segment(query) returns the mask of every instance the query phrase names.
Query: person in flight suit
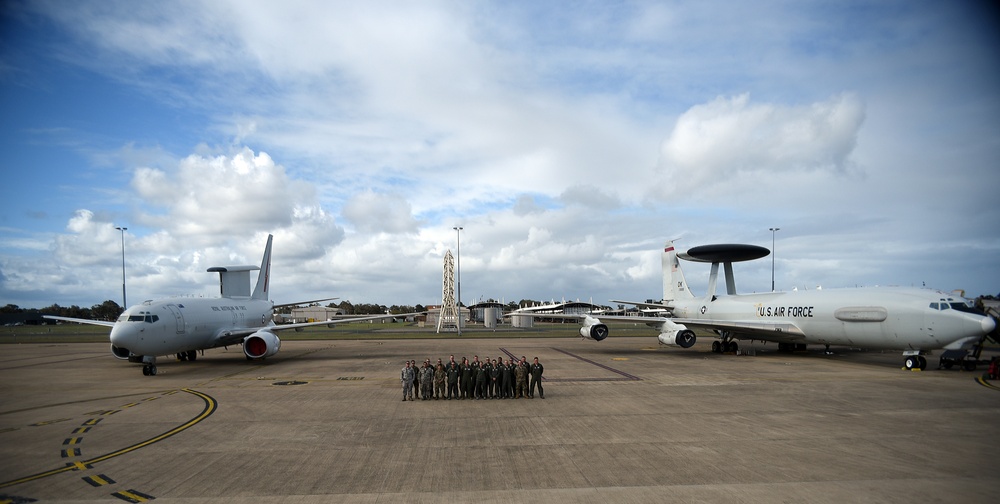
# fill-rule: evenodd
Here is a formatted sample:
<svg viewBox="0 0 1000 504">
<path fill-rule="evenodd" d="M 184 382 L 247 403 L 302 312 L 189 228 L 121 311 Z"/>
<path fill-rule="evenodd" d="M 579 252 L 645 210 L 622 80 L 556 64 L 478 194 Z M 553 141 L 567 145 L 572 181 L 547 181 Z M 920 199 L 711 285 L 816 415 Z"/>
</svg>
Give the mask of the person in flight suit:
<svg viewBox="0 0 1000 504">
<path fill-rule="evenodd" d="M 460 366 L 460 376 L 459 387 L 461 395 L 461 399 L 465 399 L 469 398 L 469 393 L 470 385 L 474 379 L 471 363 L 464 357 Z"/>
<path fill-rule="evenodd" d="M 544 399 L 544 394 L 541 381 L 544 370 L 537 357 L 534 357 L 530 370 L 529 398 L 533 398 L 535 387 L 537 383 L 540 398 Z"/>
<path fill-rule="evenodd" d="M 446 370 L 447 382 L 447 399 L 451 400 L 452 398 L 457 399 L 459 398 L 458 387 L 458 383 L 461 372 L 456 362 L 452 358 Z"/>
<path fill-rule="evenodd" d="M 484 399 L 487 392 L 487 386 L 489 374 L 489 371 L 485 363 L 477 368 L 476 369 L 476 375 L 475 398 L 477 399 Z"/>
<path fill-rule="evenodd" d="M 414 371 L 413 384 L 413 390 L 416 398 L 420 399 L 420 384 L 419 380 L 420 376 L 420 370 L 417 365 L 415 360 L 411 360 L 411 367 Z"/>
<path fill-rule="evenodd" d="M 491 364 L 489 379 L 489 396 L 491 399 L 495 399 L 499 397 L 499 388 L 501 371 L 499 363 L 494 359 Z"/>
<path fill-rule="evenodd" d="M 512 363 L 509 359 L 506 363 L 501 360 L 501 391 L 500 396 L 505 399 L 512 397 L 512 386 L 513 372 Z"/>
</svg>

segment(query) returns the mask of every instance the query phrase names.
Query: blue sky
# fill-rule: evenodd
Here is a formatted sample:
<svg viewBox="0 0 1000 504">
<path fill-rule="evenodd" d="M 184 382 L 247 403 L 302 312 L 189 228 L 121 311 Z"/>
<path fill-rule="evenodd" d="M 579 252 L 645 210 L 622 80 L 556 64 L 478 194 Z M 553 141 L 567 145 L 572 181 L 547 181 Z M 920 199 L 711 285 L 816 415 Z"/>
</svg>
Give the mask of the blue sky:
<svg viewBox="0 0 1000 504">
<path fill-rule="evenodd" d="M 279 302 L 335 296 L 357 302 L 430 305 L 440 300 L 442 255 L 456 246 L 453 226 L 462 225 L 463 300 L 659 298 L 661 248 L 666 239 L 679 238 L 681 248 L 712 243 L 752 243 L 771 247 L 770 227 L 781 227 L 776 236 L 776 284 L 779 289 L 873 285 L 923 285 L 975 295 L 1000 293 L 1000 232 L 995 189 L 1000 181 L 1000 63 L 996 12 L 968 2 L 589 2 L 329 2 L 13 2 L 0 7 L 0 145 L 6 189 L 0 212 L 0 302 L 35 308 L 53 303 L 89 305 L 120 299 L 121 235 L 113 228 L 124 224 L 130 300 L 217 293 L 216 279 L 204 269 L 215 265 L 257 263 L 267 233 L 274 233 L 274 293 Z M 770 260 L 737 265 L 740 291 L 770 289 Z M 704 286 L 707 268 L 692 263 L 687 276 L 696 290 Z"/>
</svg>

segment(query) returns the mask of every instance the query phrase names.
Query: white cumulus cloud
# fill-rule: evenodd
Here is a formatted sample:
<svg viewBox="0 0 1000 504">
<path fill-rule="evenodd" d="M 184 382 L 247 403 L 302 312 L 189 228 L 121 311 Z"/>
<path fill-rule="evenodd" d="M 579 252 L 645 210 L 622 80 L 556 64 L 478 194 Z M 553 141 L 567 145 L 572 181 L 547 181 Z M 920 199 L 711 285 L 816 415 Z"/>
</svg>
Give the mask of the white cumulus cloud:
<svg viewBox="0 0 1000 504">
<path fill-rule="evenodd" d="M 673 129 L 662 145 L 660 166 L 676 189 L 691 188 L 741 174 L 823 171 L 843 172 L 852 167 L 851 158 L 865 114 L 864 105 L 855 94 L 845 93 L 821 102 L 798 106 L 769 103 L 751 103 L 749 93 L 729 98 L 719 97 L 710 102 L 692 107 L 679 117 Z"/>
</svg>

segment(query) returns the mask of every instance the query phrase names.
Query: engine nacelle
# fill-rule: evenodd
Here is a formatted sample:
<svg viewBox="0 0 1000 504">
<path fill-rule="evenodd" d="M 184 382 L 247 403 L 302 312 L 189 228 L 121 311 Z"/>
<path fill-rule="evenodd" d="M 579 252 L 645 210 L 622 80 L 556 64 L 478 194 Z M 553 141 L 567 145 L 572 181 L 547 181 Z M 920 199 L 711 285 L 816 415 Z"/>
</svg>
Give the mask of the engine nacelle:
<svg viewBox="0 0 1000 504">
<path fill-rule="evenodd" d="M 273 333 L 269 331 L 259 331 L 252 334 L 245 339 L 243 343 L 243 349 L 247 358 L 252 359 L 261 359 L 272 356 L 278 352 L 280 348 L 280 339 Z"/>
<path fill-rule="evenodd" d="M 122 360 L 128 360 L 131 353 L 128 349 L 111 345 L 111 351 L 115 358 Z"/>
<path fill-rule="evenodd" d="M 683 348 L 689 348 L 695 344 L 696 340 L 696 336 L 693 331 L 686 329 L 681 330 L 669 330 L 658 335 L 658 340 L 662 345 L 677 346 Z"/>
<path fill-rule="evenodd" d="M 608 327 L 597 319 L 589 316 L 587 316 L 584 321 L 584 325 L 580 328 L 580 333 L 584 338 L 588 338 L 597 341 L 601 341 L 607 338 L 609 331 Z"/>
<path fill-rule="evenodd" d="M 663 322 L 660 326 L 661 333 L 657 338 L 660 344 L 685 348 L 689 348 L 695 344 L 696 340 L 695 334 L 684 325 L 675 323 L 668 319 Z"/>
</svg>

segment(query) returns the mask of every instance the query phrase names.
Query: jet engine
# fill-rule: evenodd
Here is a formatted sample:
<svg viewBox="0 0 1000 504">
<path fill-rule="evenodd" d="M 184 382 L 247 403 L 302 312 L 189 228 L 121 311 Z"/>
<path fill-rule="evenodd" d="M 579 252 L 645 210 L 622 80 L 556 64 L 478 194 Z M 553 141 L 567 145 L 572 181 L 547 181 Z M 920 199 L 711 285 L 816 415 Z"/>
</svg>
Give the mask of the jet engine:
<svg viewBox="0 0 1000 504">
<path fill-rule="evenodd" d="M 676 346 L 683 348 L 690 348 L 696 343 L 696 336 L 692 330 L 686 328 L 686 326 L 667 320 L 660 327 L 661 333 L 657 338 L 661 345 Z"/>
<path fill-rule="evenodd" d="M 608 327 L 597 319 L 589 316 L 584 319 L 583 326 L 580 330 L 580 334 L 585 338 L 592 339 L 596 341 L 601 341 L 607 338 L 609 331 Z"/>
<path fill-rule="evenodd" d="M 123 360 L 128 360 L 131 353 L 128 349 L 112 345 L 111 344 L 111 350 L 115 358 Z"/>
<path fill-rule="evenodd" d="M 661 344 L 672 346 L 678 346 L 682 348 L 689 348 L 694 345 L 696 341 L 696 337 L 693 331 L 686 329 L 679 331 L 668 331 L 658 335 L 658 339 Z"/>
<path fill-rule="evenodd" d="M 262 359 L 276 354 L 280 348 L 280 340 L 274 333 L 267 331 L 257 331 L 246 338 L 243 343 L 243 349 L 245 354 L 248 359 Z"/>
</svg>

